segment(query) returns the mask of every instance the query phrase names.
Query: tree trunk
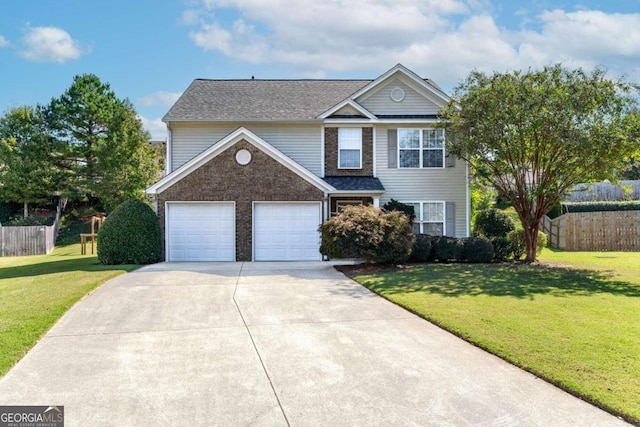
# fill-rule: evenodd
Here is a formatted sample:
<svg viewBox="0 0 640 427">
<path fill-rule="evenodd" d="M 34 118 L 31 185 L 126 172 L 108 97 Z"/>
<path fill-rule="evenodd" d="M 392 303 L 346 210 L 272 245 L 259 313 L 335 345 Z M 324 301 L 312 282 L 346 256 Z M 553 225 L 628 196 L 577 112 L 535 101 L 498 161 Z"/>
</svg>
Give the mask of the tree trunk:
<svg viewBox="0 0 640 427">
<path fill-rule="evenodd" d="M 537 257 L 537 250 L 538 230 L 539 226 L 535 225 L 530 226 L 525 228 L 525 234 L 527 250 L 525 261 L 529 263 L 535 262 Z"/>
<path fill-rule="evenodd" d="M 23 203 L 23 214 L 25 219 L 28 218 L 28 203 L 29 202 L 25 201 Z"/>
</svg>

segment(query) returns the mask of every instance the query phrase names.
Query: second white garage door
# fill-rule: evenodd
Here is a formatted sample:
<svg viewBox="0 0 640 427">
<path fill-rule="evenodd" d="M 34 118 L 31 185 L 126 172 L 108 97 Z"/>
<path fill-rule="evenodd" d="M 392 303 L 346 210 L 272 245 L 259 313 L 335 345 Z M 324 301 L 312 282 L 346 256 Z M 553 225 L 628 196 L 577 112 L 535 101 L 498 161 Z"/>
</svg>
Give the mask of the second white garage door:
<svg viewBox="0 0 640 427">
<path fill-rule="evenodd" d="M 320 239 L 318 229 L 321 222 L 321 203 L 317 202 L 309 203 L 256 203 L 254 205 L 254 260 L 259 261 L 291 261 L 322 260 L 319 251 L 319 243 Z"/>
<path fill-rule="evenodd" d="M 168 261 L 235 261 L 235 205 L 231 203 L 178 203 L 174 202 L 167 204 L 166 240 L 167 256 Z"/>
</svg>

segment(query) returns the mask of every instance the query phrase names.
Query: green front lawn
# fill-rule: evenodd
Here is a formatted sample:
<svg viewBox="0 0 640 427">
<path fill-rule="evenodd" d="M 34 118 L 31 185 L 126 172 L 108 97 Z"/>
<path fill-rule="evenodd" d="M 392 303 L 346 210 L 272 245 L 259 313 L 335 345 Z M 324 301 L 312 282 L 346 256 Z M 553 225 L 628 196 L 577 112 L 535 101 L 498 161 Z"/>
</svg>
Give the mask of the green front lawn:
<svg viewBox="0 0 640 427">
<path fill-rule="evenodd" d="M 354 277 L 361 284 L 469 341 L 612 412 L 621 414 L 633 422 L 640 423 L 640 253 L 602 252 L 565 252 L 545 250 L 541 257 L 542 265 L 501 264 L 489 265 L 454 264 L 424 264 L 387 272 L 353 271 Z"/>
<path fill-rule="evenodd" d="M 85 295 L 106 281 L 138 267 L 133 265 L 109 266 L 100 265 L 96 256 L 80 256 L 80 244 L 76 244 L 56 248 L 52 254 L 39 256 L 0 257 L 0 376 L 7 372 L 73 304 Z"/>
</svg>

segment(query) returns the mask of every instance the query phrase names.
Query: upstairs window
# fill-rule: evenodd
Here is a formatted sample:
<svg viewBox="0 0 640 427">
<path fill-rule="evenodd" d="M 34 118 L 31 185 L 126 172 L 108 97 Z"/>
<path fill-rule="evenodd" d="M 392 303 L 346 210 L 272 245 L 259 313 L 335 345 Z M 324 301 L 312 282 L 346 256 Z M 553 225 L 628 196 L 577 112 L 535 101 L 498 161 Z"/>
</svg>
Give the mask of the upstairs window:
<svg viewBox="0 0 640 427">
<path fill-rule="evenodd" d="M 338 169 L 362 169 L 362 130 L 359 128 L 338 128 Z"/>
<path fill-rule="evenodd" d="M 398 129 L 398 166 L 401 168 L 443 168 L 445 163 L 445 140 L 444 129 L 426 128 L 428 129 Z"/>
</svg>

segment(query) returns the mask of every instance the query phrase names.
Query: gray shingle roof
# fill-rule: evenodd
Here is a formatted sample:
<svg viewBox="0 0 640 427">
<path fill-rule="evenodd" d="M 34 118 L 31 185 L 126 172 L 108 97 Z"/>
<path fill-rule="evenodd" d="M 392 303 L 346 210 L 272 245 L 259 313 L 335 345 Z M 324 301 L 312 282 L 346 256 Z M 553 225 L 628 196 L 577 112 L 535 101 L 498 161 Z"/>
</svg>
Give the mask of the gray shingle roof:
<svg viewBox="0 0 640 427">
<path fill-rule="evenodd" d="M 378 178 L 366 176 L 328 176 L 323 179 L 337 190 L 342 191 L 383 191 L 385 190 L 382 184 Z"/>
<path fill-rule="evenodd" d="M 215 121 L 278 120 L 312 120 L 368 84 L 372 80 L 262 80 L 258 79 L 240 80 L 213 80 L 195 79 L 164 117 L 162 121 Z"/>
</svg>

